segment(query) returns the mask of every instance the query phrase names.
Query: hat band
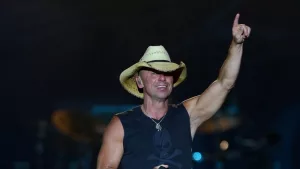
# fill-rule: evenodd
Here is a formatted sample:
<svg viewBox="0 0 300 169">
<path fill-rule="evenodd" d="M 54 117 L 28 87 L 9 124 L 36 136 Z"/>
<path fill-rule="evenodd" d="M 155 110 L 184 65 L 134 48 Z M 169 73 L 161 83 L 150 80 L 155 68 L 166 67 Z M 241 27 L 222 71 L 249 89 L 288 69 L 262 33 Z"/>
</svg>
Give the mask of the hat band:
<svg viewBox="0 0 300 169">
<path fill-rule="evenodd" d="M 159 62 L 171 62 L 167 60 L 151 60 L 153 61 L 149 61 L 146 63 Z"/>
</svg>

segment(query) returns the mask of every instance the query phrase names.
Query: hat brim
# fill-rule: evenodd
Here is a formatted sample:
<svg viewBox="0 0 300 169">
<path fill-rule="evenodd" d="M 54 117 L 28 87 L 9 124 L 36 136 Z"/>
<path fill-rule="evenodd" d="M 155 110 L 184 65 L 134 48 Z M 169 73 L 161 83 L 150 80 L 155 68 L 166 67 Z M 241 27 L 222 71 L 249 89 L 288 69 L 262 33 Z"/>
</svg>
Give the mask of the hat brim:
<svg viewBox="0 0 300 169">
<path fill-rule="evenodd" d="M 155 70 L 161 72 L 169 73 L 174 72 L 178 72 L 178 76 L 174 79 L 174 82 L 173 87 L 176 87 L 186 79 L 187 73 L 186 65 L 182 62 L 179 64 L 171 62 L 153 62 L 149 63 L 143 62 L 139 62 L 124 70 L 120 75 L 120 79 L 119 79 L 121 84 L 124 88 L 126 90 L 133 95 L 139 98 L 143 98 L 144 94 L 141 92 L 139 90 L 135 80 L 135 76 L 138 71 L 143 68 L 147 68 Z"/>
</svg>

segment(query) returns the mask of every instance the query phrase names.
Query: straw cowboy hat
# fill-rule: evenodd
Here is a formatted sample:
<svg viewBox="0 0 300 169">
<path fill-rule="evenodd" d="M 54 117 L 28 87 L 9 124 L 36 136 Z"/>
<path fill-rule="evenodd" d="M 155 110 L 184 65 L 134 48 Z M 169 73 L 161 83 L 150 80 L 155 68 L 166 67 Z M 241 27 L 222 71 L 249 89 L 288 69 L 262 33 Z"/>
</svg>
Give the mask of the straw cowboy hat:
<svg viewBox="0 0 300 169">
<path fill-rule="evenodd" d="M 172 62 L 170 58 L 168 53 L 164 47 L 160 45 L 161 46 L 149 46 L 144 54 L 140 60 L 125 70 L 120 74 L 120 79 L 119 79 L 121 84 L 125 89 L 126 90 L 133 95 L 139 98 L 143 98 L 144 96 L 143 92 L 139 89 L 136 83 L 135 79 L 135 75 L 137 75 L 138 71 L 142 69 L 143 68 L 155 70 L 161 72 L 170 73 L 174 73 L 174 82 L 173 87 L 176 87 L 186 79 L 187 73 L 186 65 L 182 62 L 179 64 Z"/>
</svg>

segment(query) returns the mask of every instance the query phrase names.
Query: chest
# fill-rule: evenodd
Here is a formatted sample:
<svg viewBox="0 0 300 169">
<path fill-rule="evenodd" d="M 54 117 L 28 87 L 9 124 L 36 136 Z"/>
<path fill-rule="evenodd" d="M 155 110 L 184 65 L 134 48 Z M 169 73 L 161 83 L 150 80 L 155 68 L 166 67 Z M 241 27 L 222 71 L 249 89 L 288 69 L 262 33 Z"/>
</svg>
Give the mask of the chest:
<svg viewBox="0 0 300 169">
<path fill-rule="evenodd" d="M 132 168 L 133 160 L 135 165 L 142 166 L 145 168 L 152 168 L 160 164 L 168 164 L 170 168 L 175 169 L 190 169 L 191 163 L 191 144 L 192 146 L 190 127 L 189 118 L 186 114 L 178 112 L 174 112 L 174 114 L 168 113 L 163 121 L 159 122 L 162 128 L 159 132 L 156 128 L 156 126 L 159 121 L 154 121 L 147 117 L 139 115 L 137 115 L 133 118 L 127 118 L 127 120 L 123 120 L 124 134 L 123 147 L 124 145 L 124 153 L 121 164 L 122 164 L 123 168 Z"/>
<path fill-rule="evenodd" d="M 165 152 L 166 153 L 175 151 L 177 149 L 179 150 L 184 148 L 191 143 L 190 127 L 188 123 L 181 122 L 181 119 L 175 116 L 171 117 L 167 117 L 159 123 L 162 128 L 159 132 L 156 128 L 156 126 L 159 121 L 153 122 L 150 118 L 148 119 L 136 120 L 135 123 L 129 124 L 125 130 L 124 147 L 125 153 L 132 153 L 145 154 L 158 153 Z"/>
</svg>

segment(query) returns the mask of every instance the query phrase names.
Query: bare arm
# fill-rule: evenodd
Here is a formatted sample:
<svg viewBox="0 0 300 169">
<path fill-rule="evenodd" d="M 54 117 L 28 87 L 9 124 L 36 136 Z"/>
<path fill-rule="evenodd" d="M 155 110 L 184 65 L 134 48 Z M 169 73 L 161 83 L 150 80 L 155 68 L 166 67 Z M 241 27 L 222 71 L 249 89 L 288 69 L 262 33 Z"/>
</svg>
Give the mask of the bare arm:
<svg viewBox="0 0 300 169">
<path fill-rule="evenodd" d="M 98 157 L 97 169 L 117 169 L 118 167 L 123 154 L 123 142 L 124 132 L 123 127 L 118 117 L 114 116 L 111 121 L 110 123 L 107 127 L 103 137 L 103 141 Z"/>
<path fill-rule="evenodd" d="M 242 45 L 236 45 L 231 45 L 228 56 L 221 69 L 218 78 L 200 95 L 187 100 L 183 102 L 184 105 L 189 113 L 190 116 L 192 133 L 194 135 L 195 131 L 201 124 L 215 114 L 219 109 L 222 105 L 231 89 L 234 85 L 239 69 L 240 62 L 242 53 Z"/>
<path fill-rule="evenodd" d="M 218 78 L 200 95 L 189 99 L 184 101 L 183 103 L 189 113 L 191 122 L 192 137 L 194 135 L 196 130 L 199 126 L 203 122 L 208 119 L 215 114 L 222 105 L 226 97 L 234 85 L 239 72 L 240 66 L 243 50 L 243 44 L 244 38 L 248 37 L 250 33 L 250 28 L 244 25 L 238 23 L 239 14 L 237 15 L 234 21 L 233 28 L 233 39 L 228 52 L 228 55 L 220 71 Z"/>
</svg>

